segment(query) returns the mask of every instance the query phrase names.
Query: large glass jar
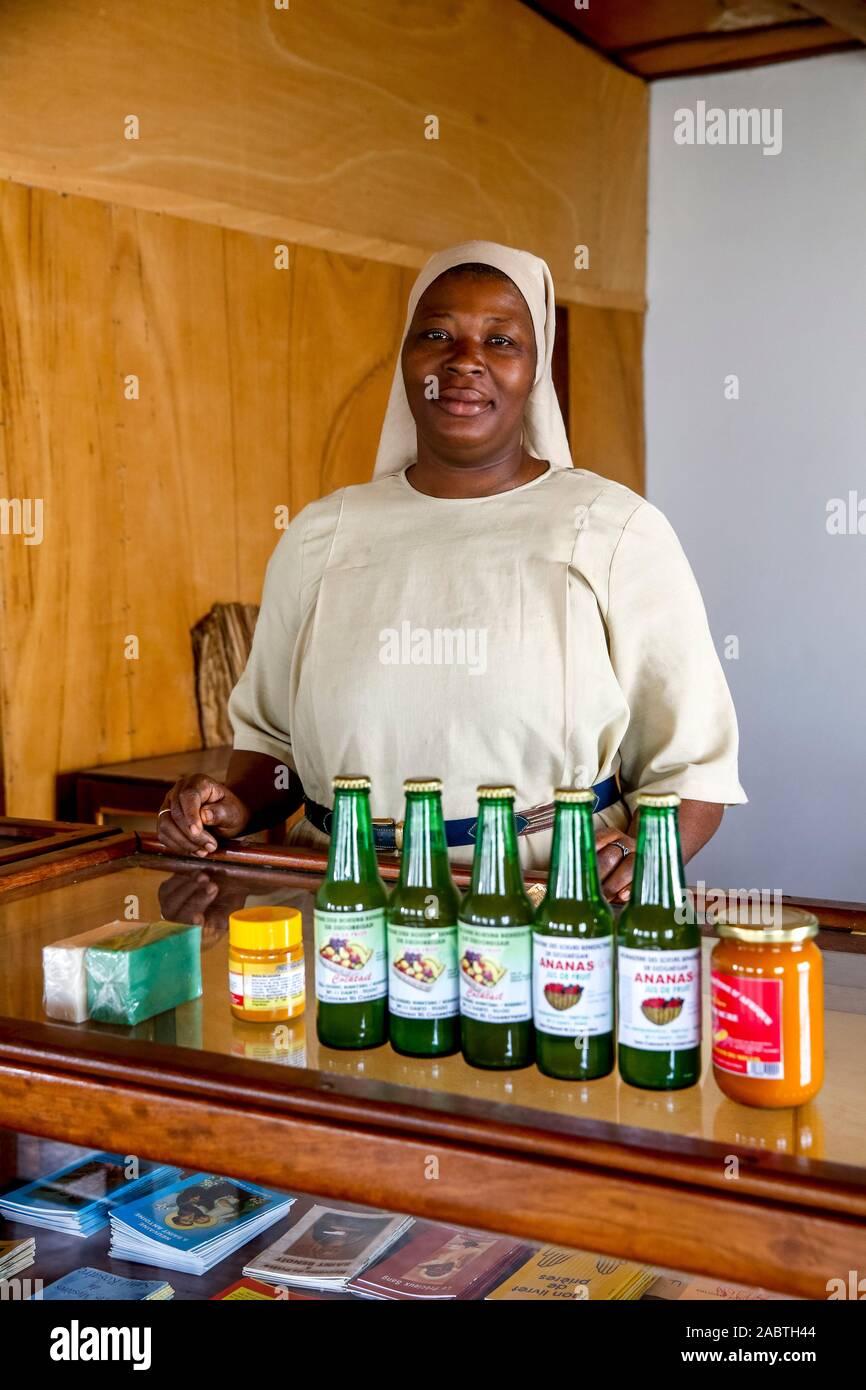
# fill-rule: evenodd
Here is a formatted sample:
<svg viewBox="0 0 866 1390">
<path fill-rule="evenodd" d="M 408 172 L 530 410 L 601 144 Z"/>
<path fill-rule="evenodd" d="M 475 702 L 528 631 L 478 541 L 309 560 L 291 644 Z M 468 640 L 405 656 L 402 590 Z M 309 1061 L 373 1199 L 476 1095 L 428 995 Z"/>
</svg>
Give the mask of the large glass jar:
<svg viewBox="0 0 866 1390">
<path fill-rule="evenodd" d="M 815 1097 L 823 1082 L 824 1056 L 823 958 L 815 940 L 819 926 L 816 917 L 795 908 L 783 908 L 774 912 L 769 923 L 755 922 L 751 913 L 728 913 L 717 924 L 718 941 L 712 953 L 711 976 L 713 1071 L 718 1086 L 731 1100 L 747 1105 L 768 1108 L 797 1107 Z"/>
</svg>

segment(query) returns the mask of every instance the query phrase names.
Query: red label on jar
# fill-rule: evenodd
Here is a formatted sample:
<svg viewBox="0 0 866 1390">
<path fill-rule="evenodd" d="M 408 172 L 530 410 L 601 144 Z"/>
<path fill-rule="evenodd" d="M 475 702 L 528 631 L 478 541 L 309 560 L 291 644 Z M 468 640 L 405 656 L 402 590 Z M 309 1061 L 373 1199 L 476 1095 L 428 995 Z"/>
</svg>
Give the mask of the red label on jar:
<svg viewBox="0 0 866 1390">
<path fill-rule="evenodd" d="M 782 981 L 750 978 L 711 970 L 712 1033 L 713 1041 L 712 1061 L 715 1067 L 731 1074 L 776 1080 L 784 1079 L 784 1061 L 782 1047 Z"/>
</svg>

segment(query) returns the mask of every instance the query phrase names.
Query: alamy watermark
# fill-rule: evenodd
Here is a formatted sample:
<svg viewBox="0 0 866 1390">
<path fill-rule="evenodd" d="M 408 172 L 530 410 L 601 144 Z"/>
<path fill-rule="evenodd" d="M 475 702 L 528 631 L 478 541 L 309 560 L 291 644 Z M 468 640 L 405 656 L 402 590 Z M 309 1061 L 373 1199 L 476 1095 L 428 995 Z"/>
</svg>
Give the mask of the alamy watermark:
<svg viewBox="0 0 866 1390">
<path fill-rule="evenodd" d="M 0 498 L 0 535 L 23 535 L 25 545 L 39 545 L 43 539 L 43 498 Z"/>
<path fill-rule="evenodd" d="M 866 1277 L 859 1277 L 859 1271 L 849 1269 L 847 1281 L 841 1277 L 827 1279 L 826 1288 L 829 1301 L 838 1300 L 854 1300 L 859 1301 L 866 1300 Z"/>
<path fill-rule="evenodd" d="M 470 675 L 484 675 L 487 669 L 487 628 L 436 628 L 414 627 L 405 619 L 398 628 L 383 628 L 379 634 L 379 660 L 383 665 L 456 666 L 466 667 Z"/>
<path fill-rule="evenodd" d="M 699 879 L 694 889 L 686 888 L 684 900 L 675 908 L 675 918 L 678 923 L 692 925 L 699 921 L 705 921 L 707 925 L 715 925 L 720 919 L 737 920 L 768 926 L 781 920 L 782 904 L 782 889 L 707 889 L 706 883 Z"/>
<path fill-rule="evenodd" d="M 861 497 L 855 489 L 848 490 L 847 498 L 830 498 L 826 504 L 826 532 L 831 535 L 866 535 L 866 496 Z"/>
<path fill-rule="evenodd" d="M 764 156 L 775 156 L 782 151 L 782 108 L 730 108 L 707 107 L 706 101 L 698 100 L 694 109 L 682 107 L 674 112 L 674 142 L 680 145 L 760 145 Z"/>
</svg>

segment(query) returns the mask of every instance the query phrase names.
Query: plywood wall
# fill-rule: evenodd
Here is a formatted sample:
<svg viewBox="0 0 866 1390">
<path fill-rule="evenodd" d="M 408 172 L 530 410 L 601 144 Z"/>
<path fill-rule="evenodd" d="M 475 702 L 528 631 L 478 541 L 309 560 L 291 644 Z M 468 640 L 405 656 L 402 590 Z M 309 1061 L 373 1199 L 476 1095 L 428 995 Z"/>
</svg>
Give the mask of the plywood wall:
<svg viewBox="0 0 866 1390">
<path fill-rule="evenodd" d="M 0 733 L 7 814 L 50 816 L 57 772 L 198 746 L 189 630 L 214 601 L 257 601 L 280 505 L 294 515 L 306 502 L 348 482 L 369 479 L 414 268 L 433 249 L 472 234 L 533 248 L 551 260 L 561 297 L 571 302 L 571 435 L 577 463 L 642 486 L 640 367 L 643 291 L 646 108 L 642 88 L 511 0 L 455 0 L 434 10 L 414 0 L 292 0 L 288 13 L 263 0 L 155 0 L 147 6 L 48 0 L 37 6 L 12 1 L 0 8 L 0 178 L 0 498 L 43 498 L 45 535 L 39 546 L 0 534 Z M 141 140 L 124 142 L 118 123 L 130 112 L 141 116 Z M 423 141 L 423 117 L 439 114 L 440 141 Z M 573 246 L 590 245 L 590 270 L 573 270 Z M 289 269 L 274 265 L 278 243 L 289 245 Z"/>
<path fill-rule="evenodd" d="M 215 600 L 258 601 L 264 564 L 276 541 L 274 509 L 285 505 L 293 516 L 307 501 L 347 482 L 369 479 L 404 315 L 406 270 L 306 248 L 291 248 L 289 270 L 276 270 L 271 239 L 8 184 L 0 185 L 0 415 L 0 494 L 43 499 L 44 539 L 35 546 L 14 535 L 0 537 L 0 589 L 2 593 L 2 715 L 7 811 L 19 815 L 49 815 L 57 771 L 198 744 L 189 630 Z M 138 400 L 126 399 L 129 376 L 138 377 Z M 138 638 L 138 656 L 128 659 L 130 636 Z"/>
<path fill-rule="evenodd" d="M 296 0 L 277 10 L 273 0 L 100 0 L 7 0 L 0 9 L 0 172 L 26 182 L 413 266 L 439 247 L 478 235 L 531 249 L 548 259 L 564 298 L 638 309 L 643 303 L 645 267 L 647 96 L 644 84 L 601 59 L 515 0 Z M 575 270 L 574 247 L 583 244 L 591 251 L 588 269 Z M 138 139 L 125 139 L 126 117 L 138 118 Z M 430 116 L 438 120 L 438 139 L 426 139 Z"/>
</svg>

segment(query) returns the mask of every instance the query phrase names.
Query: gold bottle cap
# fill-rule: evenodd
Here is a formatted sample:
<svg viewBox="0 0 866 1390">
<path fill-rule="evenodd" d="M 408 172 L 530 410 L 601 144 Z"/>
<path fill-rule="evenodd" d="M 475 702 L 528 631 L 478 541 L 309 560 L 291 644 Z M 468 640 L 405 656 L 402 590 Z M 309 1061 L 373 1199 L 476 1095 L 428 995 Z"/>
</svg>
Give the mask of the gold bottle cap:
<svg viewBox="0 0 866 1390">
<path fill-rule="evenodd" d="M 512 786 L 506 785 L 496 786 L 482 785 L 477 787 L 477 795 L 479 800 L 505 799 L 514 799 L 516 796 L 516 789 Z"/>
<path fill-rule="evenodd" d="M 420 779 L 405 779 L 403 785 L 403 790 L 405 794 L 415 794 L 435 792 L 441 792 L 443 788 L 442 780 L 437 778 L 422 778 Z"/>
<path fill-rule="evenodd" d="M 674 792 L 638 792 L 635 801 L 636 807 L 646 807 L 647 809 L 677 807 L 681 804 L 681 798 Z"/>
<path fill-rule="evenodd" d="M 816 936 L 819 929 L 818 919 L 810 912 L 791 906 L 772 907 L 762 915 L 761 905 L 750 902 L 720 911 L 716 920 L 715 927 L 719 937 L 732 938 L 752 945 L 796 943 Z"/>
<path fill-rule="evenodd" d="M 371 784 L 371 780 L 368 776 L 360 775 L 342 775 L 332 778 L 332 790 L 370 790 Z"/>
<path fill-rule="evenodd" d="M 561 787 L 554 790 L 554 802 L 566 804 L 590 804 L 594 806 L 597 800 L 596 793 L 588 788 L 567 788 Z"/>
</svg>

